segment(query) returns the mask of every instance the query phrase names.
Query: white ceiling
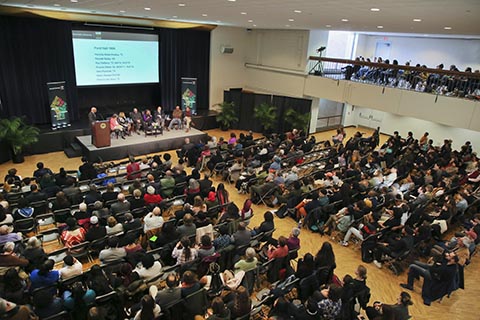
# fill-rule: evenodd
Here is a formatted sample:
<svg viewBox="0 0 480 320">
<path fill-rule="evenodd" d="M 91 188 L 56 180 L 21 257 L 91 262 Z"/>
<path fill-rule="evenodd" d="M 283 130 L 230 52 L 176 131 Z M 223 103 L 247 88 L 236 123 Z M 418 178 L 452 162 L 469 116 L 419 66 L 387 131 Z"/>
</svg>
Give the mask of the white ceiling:
<svg viewBox="0 0 480 320">
<path fill-rule="evenodd" d="M 461 35 L 480 35 L 480 0 L 235 0 L 72 0 L 26 0 L 0 0 L 0 4 L 12 6 L 69 11 L 74 12 L 83 12 L 155 19 L 163 19 L 253 28 L 286 29 L 322 29 L 379 32 Z M 374 12 L 370 9 L 377 8 L 381 11 Z M 421 19 L 421 22 L 416 22 L 412 19 Z M 348 22 L 340 21 L 348 18 Z M 447 31 L 445 27 L 452 28 Z M 301 13 L 294 11 L 299 9 Z"/>
</svg>

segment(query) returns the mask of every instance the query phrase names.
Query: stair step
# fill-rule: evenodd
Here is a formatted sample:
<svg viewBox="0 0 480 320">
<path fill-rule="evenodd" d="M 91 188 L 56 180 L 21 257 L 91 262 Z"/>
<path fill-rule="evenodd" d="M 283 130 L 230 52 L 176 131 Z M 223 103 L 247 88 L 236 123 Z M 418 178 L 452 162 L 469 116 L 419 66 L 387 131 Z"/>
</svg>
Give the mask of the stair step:
<svg viewBox="0 0 480 320">
<path fill-rule="evenodd" d="M 75 142 L 73 142 L 70 144 L 70 148 L 71 148 L 76 151 L 80 152 L 82 151 L 82 147 L 80 146 L 81 145 Z"/>
<path fill-rule="evenodd" d="M 64 149 L 64 152 L 68 158 L 72 158 L 79 157 L 82 155 L 81 150 L 79 151 L 75 150 L 72 148 L 69 147 Z"/>
</svg>

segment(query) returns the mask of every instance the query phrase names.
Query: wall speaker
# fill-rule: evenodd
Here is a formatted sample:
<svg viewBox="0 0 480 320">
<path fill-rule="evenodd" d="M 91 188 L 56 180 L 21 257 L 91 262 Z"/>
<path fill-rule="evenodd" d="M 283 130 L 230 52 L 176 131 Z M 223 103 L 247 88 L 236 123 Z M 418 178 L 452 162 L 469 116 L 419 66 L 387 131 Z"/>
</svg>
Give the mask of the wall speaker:
<svg viewBox="0 0 480 320">
<path fill-rule="evenodd" d="M 232 54 L 234 52 L 234 48 L 232 47 L 226 46 L 222 46 L 221 49 L 221 53 L 226 54 Z"/>
</svg>

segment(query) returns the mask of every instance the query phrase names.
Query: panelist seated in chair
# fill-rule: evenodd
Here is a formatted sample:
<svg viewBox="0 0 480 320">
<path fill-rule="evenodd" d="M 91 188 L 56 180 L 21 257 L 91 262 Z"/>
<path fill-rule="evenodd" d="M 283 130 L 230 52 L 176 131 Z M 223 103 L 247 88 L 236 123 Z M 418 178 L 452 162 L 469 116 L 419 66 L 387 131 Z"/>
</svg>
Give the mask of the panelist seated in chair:
<svg viewBox="0 0 480 320">
<path fill-rule="evenodd" d="M 188 107 L 187 106 L 184 115 L 184 120 L 186 131 L 187 132 L 189 132 L 191 126 L 192 120 L 192 112 L 190 108 Z"/>
<path fill-rule="evenodd" d="M 128 134 L 129 135 L 131 135 L 131 131 L 133 131 L 133 129 L 132 120 L 129 118 L 127 118 L 124 112 L 120 112 L 117 118 L 118 123 L 123 127 L 124 132 Z"/>
<path fill-rule="evenodd" d="M 176 106 L 172 113 L 172 119 L 169 125 L 168 130 L 172 130 L 175 125 L 178 125 L 179 129 L 182 125 L 182 119 L 183 113 L 179 106 Z"/>
<path fill-rule="evenodd" d="M 158 124 L 155 120 L 149 109 L 147 109 L 143 114 L 143 120 L 144 132 L 147 133 L 147 131 L 152 131 L 159 130 L 160 128 Z"/>
<path fill-rule="evenodd" d="M 118 136 L 120 135 L 122 139 L 125 139 L 125 134 L 123 126 L 118 122 L 118 116 L 117 114 L 113 114 L 109 121 L 111 131 L 114 132 L 118 140 Z"/>
<path fill-rule="evenodd" d="M 161 127 L 159 128 L 164 128 L 165 126 L 166 115 L 165 114 L 162 107 L 160 106 L 159 105 L 154 113 L 154 121 Z"/>
<path fill-rule="evenodd" d="M 132 121 L 133 125 L 133 131 L 137 132 L 139 135 L 138 130 L 140 130 L 142 123 L 142 115 L 138 110 L 137 108 L 134 108 L 132 112 L 130 112 L 130 117 Z"/>
</svg>

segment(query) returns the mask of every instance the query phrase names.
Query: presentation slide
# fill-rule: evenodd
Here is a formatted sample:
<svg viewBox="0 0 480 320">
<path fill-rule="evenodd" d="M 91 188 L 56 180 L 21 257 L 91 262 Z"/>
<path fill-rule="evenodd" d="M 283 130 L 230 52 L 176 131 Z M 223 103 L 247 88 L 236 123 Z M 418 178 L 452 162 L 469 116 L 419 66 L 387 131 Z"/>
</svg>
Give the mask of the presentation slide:
<svg viewBox="0 0 480 320">
<path fill-rule="evenodd" d="M 72 32 L 76 78 L 77 86 L 115 85 L 122 84 L 159 83 L 159 69 L 158 64 L 159 44 L 157 35 L 147 34 L 126 33 L 95 31 L 86 31 L 74 30 Z"/>
</svg>

